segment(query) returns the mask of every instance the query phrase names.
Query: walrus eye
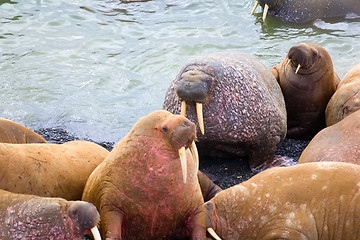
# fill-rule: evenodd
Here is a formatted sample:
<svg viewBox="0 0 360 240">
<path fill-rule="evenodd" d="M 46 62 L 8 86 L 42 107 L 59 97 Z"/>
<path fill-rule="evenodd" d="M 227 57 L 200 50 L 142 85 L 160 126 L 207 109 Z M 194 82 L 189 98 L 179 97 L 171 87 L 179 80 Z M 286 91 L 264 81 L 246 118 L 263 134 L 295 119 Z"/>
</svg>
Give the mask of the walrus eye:
<svg viewBox="0 0 360 240">
<path fill-rule="evenodd" d="M 168 131 L 168 127 L 167 126 L 163 126 L 162 129 L 163 132 L 167 132 Z"/>
<path fill-rule="evenodd" d="M 75 210 L 71 210 L 70 212 L 72 216 L 76 216 L 78 212 L 78 211 L 76 208 Z"/>
</svg>

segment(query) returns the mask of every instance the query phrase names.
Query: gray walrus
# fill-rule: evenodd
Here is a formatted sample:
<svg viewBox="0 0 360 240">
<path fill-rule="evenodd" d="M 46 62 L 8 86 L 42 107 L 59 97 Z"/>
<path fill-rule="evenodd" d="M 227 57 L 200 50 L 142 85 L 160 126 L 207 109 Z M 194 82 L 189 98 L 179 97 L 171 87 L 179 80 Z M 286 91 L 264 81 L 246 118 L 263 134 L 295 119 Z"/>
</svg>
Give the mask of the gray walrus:
<svg viewBox="0 0 360 240">
<path fill-rule="evenodd" d="M 356 14 L 360 14 L 360 2 L 357 0 L 257 0 L 252 11 L 253 14 L 259 4 L 263 9 L 263 20 L 265 20 L 267 15 L 277 17 L 289 22 L 301 23 L 308 22 L 318 19 L 330 18 L 335 17 L 343 17 L 347 15 L 352 13 Z"/>
<path fill-rule="evenodd" d="M 360 164 L 360 111 L 356 111 L 337 123 L 326 128 L 319 132 L 309 143 L 302 153 L 299 159 L 299 163 L 313 162 L 324 161 L 336 161 L 347 162 L 356 164 Z"/>
<path fill-rule="evenodd" d="M 4 190 L 0 190 L 0 237 L 2 240 L 11 239 L 76 239 L 80 240 L 86 233 L 93 232 L 95 239 L 100 239 L 97 228 L 100 218 L 98 211 L 93 204 L 81 201 L 67 201 L 61 198 L 49 198 L 23 194 L 12 193 Z"/>
<path fill-rule="evenodd" d="M 289 167 L 280 167 L 268 169 L 258 174 L 244 182 L 222 191 L 211 200 L 205 203 L 206 221 L 208 231 L 213 230 L 221 239 L 226 240 L 240 239 L 253 240 L 257 239 L 266 240 L 284 239 L 291 240 L 306 239 L 313 240 L 318 239 L 327 240 L 336 239 L 353 240 L 360 239 L 360 206 L 360 166 L 355 164 L 338 162 L 321 162 L 301 164 Z"/>
<path fill-rule="evenodd" d="M 339 77 L 334 71 L 332 60 L 328 52 L 320 45 L 312 43 L 301 43 L 290 48 L 286 57 L 283 61 L 273 67 L 271 71 L 279 82 L 282 91 L 285 99 L 287 114 L 287 137 L 298 139 L 310 139 L 319 131 L 325 127 L 325 109 L 331 97 L 334 93 L 340 81 Z"/>
<path fill-rule="evenodd" d="M 327 105 L 325 113 L 326 119 L 326 125 L 329 126 L 333 125 L 352 113 L 360 109 L 360 63 L 350 69 L 346 74 L 338 85 L 337 89 L 331 98 Z"/>
<path fill-rule="evenodd" d="M 204 202 L 198 178 L 199 159 L 194 141 L 196 137 L 196 125 L 182 116 L 172 114 L 164 110 L 152 112 L 139 119 L 127 135 L 118 142 L 114 148 L 100 165 L 90 175 L 85 187 L 82 200 L 93 203 L 100 212 L 102 234 L 104 238 L 115 239 L 164 239 L 168 237 L 185 237 L 193 239 L 205 239 L 205 232 L 195 230 L 205 226 L 205 215 L 195 212 Z"/>
<path fill-rule="evenodd" d="M 272 160 L 275 151 L 286 136 L 286 112 L 284 100 L 281 90 L 276 80 L 267 67 L 254 56 L 240 52 L 220 52 L 195 58 L 185 64 L 167 90 L 162 108 L 176 114 L 186 115 L 191 121 L 199 123 L 199 127 L 202 133 L 197 136 L 198 141 L 197 145 L 200 155 L 223 156 L 247 156 L 251 167 L 255 168 L 268 163 Z"/>
<path fill-rule="evenodd" d="M 12 192 L 27 194 L 31 194 L 48 197 L 61 197 L 70 200 L 80 200 L 84 186 L 91 172 L 102 162 L 110 151 L 95 143 L 86 141 L 71 141 L 63 144 L 52 144 L 48 143 L 44 144 L 14 144 L 0 143 L 0 163 L 2 167 L 0 169 L 0 188 Z"/>
<path fill-rule="evenodd" d="M 42 136 L 27 128 L 21 125 L 10 120 L 4 119 L 5 118 L 0 118 L 0 142 L 5 143 L 46 143 L 46 141 Z"/>
</svg>

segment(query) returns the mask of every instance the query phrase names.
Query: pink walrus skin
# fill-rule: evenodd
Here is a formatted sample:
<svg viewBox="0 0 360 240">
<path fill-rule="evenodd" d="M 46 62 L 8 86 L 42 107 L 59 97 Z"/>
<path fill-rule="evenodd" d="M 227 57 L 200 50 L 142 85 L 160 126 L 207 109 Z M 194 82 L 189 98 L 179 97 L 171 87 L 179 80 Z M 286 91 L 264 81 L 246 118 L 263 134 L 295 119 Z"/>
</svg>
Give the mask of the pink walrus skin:
<svg viewBox="0 0 360 240">
<path fill-rule="evenodd" d="M 154 111 L 141 118 L 124 138 L 120 140 L 114 148 L 100 165 L 90 175 L 85 187 L 82 200 L 93 203 L 98 209 L 100 213 L 103 238 L 110 239 L 147 239 L 173 239 L 177 237 L 191 239 L 205 239 L 205 231 L 198 231 L 205 227 L 205 213 L 199 214 L 195 210 L 204 203 L 198 176 L 198 156 L 194 141 L 196 134 L 195 124 L 184 117 L 172 114 L 166 111 Z"/>
<path fill-rule="evenodd" d="M 90 203 L 81 201 L 67 201 L 61 198 L 47 198 L 38 196 L 12 193 L 4 190 L 0 190 L 0 239 L 80 239 L 99 223 L 99 214 L 94 205 Z"/>
<path fill-rule="evenodd" d="M 313 240 L 317 239 L 326 240 L 356 240 L 360 239 L 360 166 L 355 164 L 339 162 L 318 162 L 314 163 L 306 163 L 288 167 L 269 168 L 246 181 L 220 192 L 212 199 L 205 203 L 206 221 L 207 228 L 213 229 L 222 240 L 242 239 L 247 240 Z"/>
</svg>

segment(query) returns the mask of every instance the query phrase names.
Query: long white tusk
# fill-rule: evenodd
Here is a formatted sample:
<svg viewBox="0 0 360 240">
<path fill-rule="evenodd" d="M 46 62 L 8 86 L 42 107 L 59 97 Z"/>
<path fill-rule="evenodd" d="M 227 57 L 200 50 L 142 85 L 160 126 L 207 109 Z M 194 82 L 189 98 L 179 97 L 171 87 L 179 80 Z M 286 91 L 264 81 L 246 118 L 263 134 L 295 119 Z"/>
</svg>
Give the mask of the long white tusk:
<svg viewBox="0 0 360 240">
<path fill-rule="evenodd" d="M 288 59 L 287 64 L 286 62 L 285 68 L 288 66 L 291 61 L 291 59 Z"/>
<path fill-rule="evenodd" d="M 195 162 L 196 171 L 198 171 L 199 167 L 199 158 L 197 148 L 195 142 L 193 141 L 190 147 L 190 150 L 192 154 L 193 158 Z"/>
<path fill-rule="evenodd" d="M 185 117 L 186 113 L 186 106 L 187 106 L 185 101 L 183 100 L 181 103 L 181 111 L 180 115 Z"/>
<path fill-rule="evenodd" d="M 184 184 L 186 183 L 187 173 L 187 160 L 186 156 L 185 147 L 181 147 L 179 150 L 179 156 L 180 158 L 182 171 Z"/>
<path fill-rule="evenodd" d="M 209 227 L 208 229 L 207 227 L 207 230 L 212 237 L 217 240 L 221 240 L 221 239 L 216 233 L 213 228 Z"/>
<path fill-rule="evenodd" d="M 301 65 L 299 63 L 295 72 L 296 75 L 301 67 Z"/>
<path fill-rule="evenodd" d="M 198 103 L 197 101 L 196 106 L 196 107 L 198 119 L 199 126 L 202 133 L 204 136 L 204 125 L 203 118 L 202 103 Z"/>
<path fill-rule="evenodd" d="M 255 11 L 258 6 L 258 2 L 257 0 L 252 10 L 250 15 L 254 14 Z"/>
<path fill-rule="evenodd" d="M 91 231 L 93 235 L 94 239 L 95 240 L 101 240 L 101 237 L 98 229 L 95 225 L 92 229 L 91 227 Z"/>
<path fill-rule="evenodd" d="M 263 21 L 265 21 L 267 14 L 267 13 L 269 9 L 269 5 L 267 4 L 265 4 L 263 12 Z"/>
</svg>

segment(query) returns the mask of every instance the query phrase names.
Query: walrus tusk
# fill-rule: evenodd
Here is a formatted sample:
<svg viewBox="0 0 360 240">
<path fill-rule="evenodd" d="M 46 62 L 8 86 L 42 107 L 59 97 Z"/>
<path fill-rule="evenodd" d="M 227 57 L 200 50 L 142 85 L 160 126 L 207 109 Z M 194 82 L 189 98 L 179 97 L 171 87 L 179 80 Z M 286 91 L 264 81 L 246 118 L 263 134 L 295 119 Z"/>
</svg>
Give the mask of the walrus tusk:
<svg viewBox="0 0 360 240">
<path fill-rule="evenodd" d="M 265 4 L 263 12 L 263 21 L 265 21 L 269 7 L 269 5 L 267 4 Z"/>
<path fill-rule="evenodd" d="M 92 229 L 91 227 L 91 231 L 93 235 L 94 239 L 95 240 L 101 240 L 101 237 L 98 229 L 95 225 Z"/>
<path fill-rule="evenodd" d="M 295 72 L 296 75 L 301 67 L 301 65 L 299 63 Z"/>
<path fill-rule="evenodd" d="M 221 240 L 221 239 L 216 233 L 213 228 L 209 227 L 210 228 L 207 228 L 208 233 L 215 239 L 217 240 Z"/>
<path fill-rule="evenodd" d="M 258 6 L 258 2 L 257 0 L 252 10 L 250 15 L 253 15 L 255 11 Z"/>
<path fill-rule="evenodd" d="M 184 184 L 186 183 L 187 173 L 187 160 L 186 156 L 185 147 L 181 147 L 179 150 L 179 156 L 180 158 L 182 171 Z"/>
<path fill-rule="evenodd" d="M 190 150 L 192 155 L 195 162 L 195 165 L 197 172 L 199 168 L 199 158 L 197 148 L 195 142 L 193 141 L 190 147 Z"/>
<path fill-rule="evenodd" d="M 287 64 L 286 62 L 285 68 L 288 66 L 291 61 L 291 59 L 288 59 Z"/>
<path fill-rule="evenodd" d="M 183 100 L 181 103 L 181 111 L 180 115 L 185 117 L 186 113 L 186 106 L 187 106 L 185 101 Z"/>
<path fill-rule="evenodd" d="M 202 133 L 204 136 L 204 125 L 203 118 L 202 103 L 198 103 L 197 101 L 196 106 L 197 114 L 198 118 L 199 126 Z"/>
</svg>

